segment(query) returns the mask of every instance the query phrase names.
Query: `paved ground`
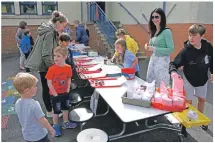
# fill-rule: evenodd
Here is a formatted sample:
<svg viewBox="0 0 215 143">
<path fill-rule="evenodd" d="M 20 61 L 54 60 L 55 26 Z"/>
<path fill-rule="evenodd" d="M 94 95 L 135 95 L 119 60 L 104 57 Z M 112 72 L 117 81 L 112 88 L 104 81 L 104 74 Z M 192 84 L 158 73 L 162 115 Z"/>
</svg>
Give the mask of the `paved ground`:
<svg viewBox="0 0 215 143">
<path fill-rule="evenodd" d="M 142 134 L 136 135 L 132 137 L 128 137 L 123 139 L 115 140 L 118 142 L 173 142 L 177 142 L 177 133 L 172 131 L 165 130 L 157 130 Z M 111 111 L 107 116 L 95 118 L 88 122 L 84 128 L 92 128 L 92 127 L 101 129 L 105 131 L 108 135 L 115 134 L 119 132 L 121 128 L 121 124 L 117 116 Z M 6 129 L 2 129 L 2 141 L 7 142 L 20 142 L 24 141 L 21 132 L 21 128 L 16 115 L 11 115 L 8 123 L 8 127 Z M 188 130 L 189 136 L 184 140 L 187 142 L 197 142 L 195 141 L 204 142 L 213 142 L 213 123 L 211 123 L 207 132 L 204 131 L 198 127 L 194 128 Z M 8 76 L 12 76 L 16 75 L 19 71 L 19 63 L 18 54 L 7 58 L 2 59 L 2 81 L 6 80 Z M 59 138 L 51 138 L 52 141 L 57 142 L 71 142 L 76 141 L 76 137 L 79 132 L 79 128 L 71 130 L 64 130 L 63 136 Z M 212 84 L 209 84 L 208 88 L 208 92 L 209 90 L 205 112 L 205 114 L 211 119 L 213 119 L 213 111 L 212 104 L 213 106 L 212 93 Z M 147 61 L 142 60 L 144 61 L 140 61 L 141 72 L 140 74 L 143 79 L 145 79 L 145 75 L 147 68 Z M 41 93 L 41 84 L 39 81 L 39 89 L 37 94 L 34 99 L 38 100 L 41 104 L 42 108 L 44 112 L 46 111 L 42 100 Z M 136 130 L 140 129 L 144 127 L 143 122 L 139 122 L 140 127 L 135 126 L 135 124 L 129 124 L 127 130 L 128 131 Z M 166 118 L 161 117 L 157 120 L 161 121 L 166 122 Z M 37 73 L 32 73 L 34 74 L 39 78 Z M 90 106 L 86 104 L 82 106 Z"/>
</svg>

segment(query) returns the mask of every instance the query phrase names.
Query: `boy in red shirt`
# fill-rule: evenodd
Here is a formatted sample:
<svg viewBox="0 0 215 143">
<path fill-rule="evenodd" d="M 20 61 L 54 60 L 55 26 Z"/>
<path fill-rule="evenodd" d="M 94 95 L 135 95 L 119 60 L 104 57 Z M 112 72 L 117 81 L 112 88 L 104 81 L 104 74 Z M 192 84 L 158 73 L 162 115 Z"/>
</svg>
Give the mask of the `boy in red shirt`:
<svg viewBox="0 0 215 143">
<path fill-rule="evenodd" d="M 58 116 L 61 112 L 62 109 L 63 111 L 63 118 L 64 122 L 62 126 L 63 129 L 72 128 L 76 128 L 77 126 L 77 124 L 75 123 L 69 122 L 68 118 L 69 102 L 69 94 L 72 74 L 72 70 L 70 65 L 65 64 L 65 60 L 66 60 L 68 54 L 68 50 L 66 47 L 60 46 L 54 49 L 54 60 L 55 64 L 49 68 L 48 72 L 47 73 L 46 78 L 48 82 L 48 86 L 50 91 L 51 99 L 53 107 L 54 114 L 53 117 L 53 129 L 54 127 L 56 133 L 56 137 L 59 136 L 61 136 L 60 128 L 58 122 Z"/>
</svg>

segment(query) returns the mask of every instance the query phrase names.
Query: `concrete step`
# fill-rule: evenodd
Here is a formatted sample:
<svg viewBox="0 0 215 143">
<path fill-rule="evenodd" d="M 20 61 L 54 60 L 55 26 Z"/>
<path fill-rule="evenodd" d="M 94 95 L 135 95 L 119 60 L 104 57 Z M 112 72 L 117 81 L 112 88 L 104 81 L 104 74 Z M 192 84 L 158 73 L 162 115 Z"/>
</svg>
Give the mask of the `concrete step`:
<svg viewBox="0 0 215 143">
<path fill-rule="evenodd" d="M 137 54 L 135 55 L 140 56 L 145 56 L 145 52 L 137 52 Z"/>
<path fill-rule="evenodd" d="M 115 25 L 120 24 L 120 21 L 113 21 L 111 22 Z"/>
<path fill-rule="evenodd" d="M 101 37 L 101 39 L 104 43 L 105 42 L 107 41 L 106 37 Z"/>
<path fill-rule="evenodd" d="M 146 60 L 150 58 L 146 56 L 137 56 L 138 59 L 146 59 Z"/>
</svg>

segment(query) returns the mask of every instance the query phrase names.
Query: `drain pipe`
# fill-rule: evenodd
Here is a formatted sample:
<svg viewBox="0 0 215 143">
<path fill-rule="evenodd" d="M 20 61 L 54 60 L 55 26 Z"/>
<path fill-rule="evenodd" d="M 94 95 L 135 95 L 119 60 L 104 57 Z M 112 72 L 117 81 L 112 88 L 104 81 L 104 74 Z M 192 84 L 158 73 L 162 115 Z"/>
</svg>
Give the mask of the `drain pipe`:
<svg viewBox="0 0 215 143">
<path fill-rule="evenodd" d="M 165 14 L 166 12 L 166 2 L 163 2 L 163 10 Z"/>
<path fill-rule="evenodd" d="M 83 21 L 83 2 L 81 0 L 81 21 Z"/>
</svg>

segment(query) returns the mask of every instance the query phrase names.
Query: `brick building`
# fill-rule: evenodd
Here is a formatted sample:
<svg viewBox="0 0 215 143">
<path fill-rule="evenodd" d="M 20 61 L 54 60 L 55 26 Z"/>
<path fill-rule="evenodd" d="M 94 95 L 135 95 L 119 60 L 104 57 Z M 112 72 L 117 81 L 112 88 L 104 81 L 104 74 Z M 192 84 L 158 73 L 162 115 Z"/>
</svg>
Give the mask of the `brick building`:
<svg viewBox="0 0 215 143">
<path fill-rule="evenodd" d="M 122 3 L 114 2 L 99 2 L 98 4 L 110 19 L 115 22 L 119 22 L 122 27 L 137 41 L 140 47 L 141 51 L 143 51 L 143 45 L 148 41 L 148 37 L 147 32 L 143 30 L 144 26 L 147 30 L 147 25 L 150 14 L 153 9 L 160 7 L 164 9 L 166 13 L 167 17 L 167 23 L 169 28 L 171 28 L 175 45 L 175 51 L 173 55 L 173 58 L 183 46 L 183 41 L 187 40 L 187 30 L 191 24 L 196 23 L 204 23 L 207 29 L 206 34 L 206 38 L 211 42 L 213 42 L 213 2 L 120 2 Z M 42 22 L 46 22 L 50 17 L 50 13 L 56 8 L 67 16 L 70 22 L 77 19 L 81 21 L 88 21 L 89 13 L 88 9 L 87 2 L 58 2 L 2 2 L 2 53 L 17 52 L 16 42 L 14 37 L 19 21 L 24 20 L 28 23 L 28 27 L 32 32 L 35 40 L 37 35 L 36 29 Z M 91 34 L 89 46 L 102 49 L 104 46 L 101 41 L 101 39 L 95 29 L 94 24 L 87 24 Z"/>
</svg>

